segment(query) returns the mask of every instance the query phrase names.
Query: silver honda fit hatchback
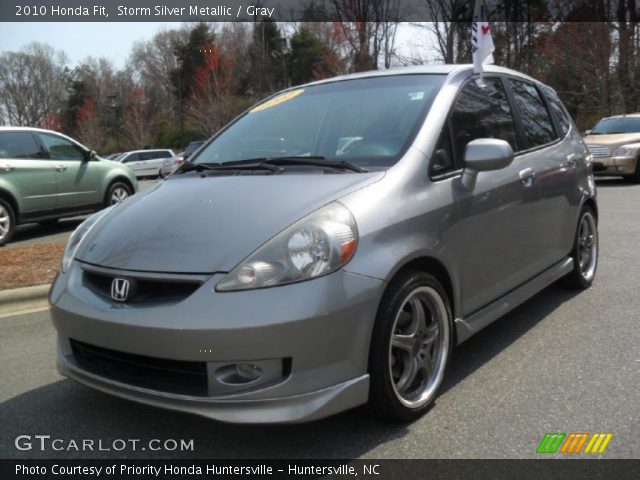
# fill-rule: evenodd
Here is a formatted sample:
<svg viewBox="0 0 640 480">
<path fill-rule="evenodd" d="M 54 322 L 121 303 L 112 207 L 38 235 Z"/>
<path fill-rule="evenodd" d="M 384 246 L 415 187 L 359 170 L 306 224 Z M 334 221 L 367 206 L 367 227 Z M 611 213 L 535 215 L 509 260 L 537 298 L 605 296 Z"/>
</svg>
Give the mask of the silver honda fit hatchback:
<svg viewBox="0 0 640 480">
<path fill-rule="evenodd" d="M 588 288 L 594 279 L 598 255 L 596 194 L 589 152 L 555 92 L 534 79 L 504 68 L 488 67 L 481 79 L 467 65 L 399 69 L 340 77 L 296 87 L 277 94 L 245 112 L 207 142 L 194 157 L 170 177 L 146 191 L 87 219 L 70 237 L 59 274 L 50 292 L 51 314 L 58 333 L 58 368 L 63 374 L 89 386 L 120 397 L 229 422 L 261 423 L 311 421 L 366 403 L 382 415 L 400 420 L 415 419 L 433 405 L 454 347 L 558 279 L 575 288 Z"/>
</svg>

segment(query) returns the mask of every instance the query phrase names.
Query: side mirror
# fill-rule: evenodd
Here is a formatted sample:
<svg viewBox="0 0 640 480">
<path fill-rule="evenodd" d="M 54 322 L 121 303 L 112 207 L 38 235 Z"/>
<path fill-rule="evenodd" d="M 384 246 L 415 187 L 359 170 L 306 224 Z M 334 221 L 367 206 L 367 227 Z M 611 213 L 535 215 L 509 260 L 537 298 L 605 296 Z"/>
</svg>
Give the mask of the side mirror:
<svg viewBox="0 0 640 480">
<path fill-rule="evenodd" d="M 592 130 L 590 129 L 584 131 L 584 136 L 587 136 L 591 134 Z"/>
<path fill-rule="evenodd" d="M 478 172 L 483 171 L 499 170 L 510 165 L 513 160 L 514 156 L 512 148 L 507 141 L 491 138 L 473 140 L 466 145 L 464 157 L 464 161 L 465 167 L 462 175 L 461 182 L 464 189 L 471 192 L 475 187 Z"/>
<path fill-rule="evenodd" d="M 95 159 L 96 157 L 96 152 L 92 150 L 90 151 L 85 152 L 85 161 L 89 161 Z"/>
</svg>

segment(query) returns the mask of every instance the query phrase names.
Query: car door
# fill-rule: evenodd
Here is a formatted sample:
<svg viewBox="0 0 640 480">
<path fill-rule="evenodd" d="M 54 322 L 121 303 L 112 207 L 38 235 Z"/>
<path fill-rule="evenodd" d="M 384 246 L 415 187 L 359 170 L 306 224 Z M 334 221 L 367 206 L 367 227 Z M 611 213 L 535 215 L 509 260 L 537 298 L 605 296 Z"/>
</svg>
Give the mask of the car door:
<svg viewBox="0 0 640 480">
<path fill-rule="evenodd" d="M 29 131 L 1 131 L 0 136 L 0 187 L 4 183 L 7 189 L 11 188 L 16 195 L 21 209 L 20 213 L 22 217 L 55 209 L 57 192 L 53 168 L 33 133 Z"/>
<path fill-rule="evenodd" d="M 473 80 L 466 83 L 454 104 L 431 166 L 433 180 L 450 177 L 449 170 L 464 167 L 464 150 L 469 141 L 481 138 L 495 138 L 507 141 L 516 153 L 512 164 L 504 169 L 479 173 L 473 191 L 465 191 L 456 177 L 450 186 L 455 208 L 456 218 L 444 242 L 450 249 L 458 270 L 463 313 L 466 317 L 515 288 L 535 274 L 535 255 L 538 250 L 540 219 L 536 210 L 540 199 L 537 185 L 526 176 L 531 167 L 530 160 L 517 153 L 521 149 L 515 116 L 504 84 L 499 76 L 486 76 L 481 84 Z"/>
<path fill-rule="evenodd" d="M 97 160 L 89 160 L 87 151 L 79 145 L 64 137 L 50 133 L 38 132 L 38 136 L 46 151 L 54 171 L 57 188 L 57 209 L 73 209 L 96 205 L 102 202 L 100 188 L 100 174 Z"/>
<path fill-rule="evenodd" d="M 570 141 L 562 142 L 544 98 L 535 84 L 517 78 L 509 78 L 508 82 L 512 92 L 515 106 L 521 123 L 527 150 L 526 155 L 535 173 L 534 181 L 538 184 L 541 196 L 539 207 L 545 220 L 538 250 L 536 254 L 538 270 L 542 271 L 563 258 L 569 253 L 575 229 L 576 207 L 580 202 L 580 191 L 575 170 L 578 164 L 578 156 Z"/>
<path fill-rule="evenodd" d="M 122 163 L 130 167 L 135 173 L 136 177 L 140 177 L 144 175 L 143 169 L 144 169 L 143 163 L 138 160 L 140 160 L 139 153 L 136 152 L 127 154 L 122 160 Z"/>
</svg>

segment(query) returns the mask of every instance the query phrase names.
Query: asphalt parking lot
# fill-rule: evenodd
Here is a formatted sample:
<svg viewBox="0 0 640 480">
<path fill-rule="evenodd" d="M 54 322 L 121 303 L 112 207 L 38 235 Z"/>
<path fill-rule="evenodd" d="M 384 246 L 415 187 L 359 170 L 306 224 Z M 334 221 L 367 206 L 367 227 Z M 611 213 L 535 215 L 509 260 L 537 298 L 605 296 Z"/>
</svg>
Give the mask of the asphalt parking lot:
<svg viewBox="0 0 640 480">
<path fill-rule="evenodd" d="M 7 458 L 56 457 L 60 458 L 185 457 L 224 458 L 536 458 L 536 448 L 546 432 L 612 432 L 613 438 L 602 458 L 640 458 L 640 297 L 637 290 L 640 283 L 640 214 L 640 187 L 606 179 L 598 181 L 600 216 L 600 264 L 594 287 L 578 294 L 553 285 L 455 350 L 441 395 L 428 415 L 409 425 L 383 423 L 359 409 L 311 424 L 267 427 L 226 425 L 186 414 L 162 410 L 111 397 L 75 383 L 56 374 L 54 360 L 54 332 L 46 312 L 0 318 L 0 456 Z M 14 446 L 15 436 L 42 434 L 64 439 L 102 439 L 107 445 L 115 439 L 194 439 L 193 452 L 109 451 L 80 452 L 18 451 Z"/>
</svg>

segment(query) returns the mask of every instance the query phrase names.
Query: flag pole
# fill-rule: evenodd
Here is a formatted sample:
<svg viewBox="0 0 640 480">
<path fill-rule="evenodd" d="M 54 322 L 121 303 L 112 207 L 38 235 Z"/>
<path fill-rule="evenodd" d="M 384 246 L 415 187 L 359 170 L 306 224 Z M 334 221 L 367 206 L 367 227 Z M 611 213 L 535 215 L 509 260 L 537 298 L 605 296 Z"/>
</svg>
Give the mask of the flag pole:
<svg viewBox="0 0 640 480">
<path fill-rule="evenodd" d="M 489 23 L 486 19 L 486 6 L 484 0 L 475 0 L 472 28 L 471 37 L 471 46 L 473 66 L 473 72 L 479 74 L 479 85 L 483 85 L 483 65 L 492 63 L 494 62 L 492 53 L 495 49 L 491 35 L 490 27 Z"/>
</svg>

